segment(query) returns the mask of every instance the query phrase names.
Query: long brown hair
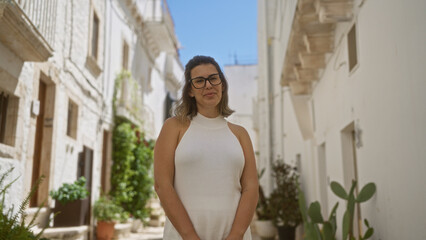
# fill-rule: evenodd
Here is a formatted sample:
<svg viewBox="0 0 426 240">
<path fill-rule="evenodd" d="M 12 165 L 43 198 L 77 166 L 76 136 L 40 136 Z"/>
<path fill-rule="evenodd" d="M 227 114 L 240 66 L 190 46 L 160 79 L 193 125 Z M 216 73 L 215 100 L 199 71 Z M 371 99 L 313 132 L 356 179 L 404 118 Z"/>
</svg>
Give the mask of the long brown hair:
<svg viewBox="0 0 426 240">
<path fill-rule="evenodd" d="M 189 94 L 192 86 L 191 83 L 191 70 L 197 66 L 205 64 L 210 64 L 214 65 L 219 74 L 221 80 L 223 85 L 222 97 L 218 105 L 218 111 L 221 116 L 227 117 L 231 115 L 234 111 L 228 107 L 228 84 L 226 79 L 220 67 L 213 57 L 206 56 L 202 56 L 198 55 L 192 58 L 186 65 L 184 74 L 185 78 L 185 83 L 183 89 L 181 98 L 180 98 L 174 111 L 175 116 L 182 122 L 185 122 L 192 119 L 198 112 L 195 98 L 191 97 Z"/>
</svg>

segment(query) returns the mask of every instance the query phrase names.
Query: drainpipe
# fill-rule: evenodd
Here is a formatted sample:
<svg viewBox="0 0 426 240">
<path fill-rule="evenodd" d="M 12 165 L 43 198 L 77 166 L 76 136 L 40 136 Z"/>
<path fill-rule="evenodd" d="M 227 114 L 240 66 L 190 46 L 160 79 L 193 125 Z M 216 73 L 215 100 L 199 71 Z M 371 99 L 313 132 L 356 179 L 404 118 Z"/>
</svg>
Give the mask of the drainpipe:
<svg viewBox="0 0 426 240">
<path fill-rule="evenodd" d="M 274 135 L 273 137 L 274 129 L 274 105 L 275 107 L 274 101 L 273 72 L 273 37 L 268 37 L 267 48 L 267 56 L 268 72 L 267 70 L 268 78 L 268 97 L 269 105 L 268 103 L 269 131 L 269 150 L 268 148 L 269 156 L 269 164 L 268 168 L 269 184 L 269 193 L 272 192 L 274 182 L 271 173 L 272 173 L 271 165 L 272 167 L 274 156 Z"/>
<path fill-rule="evenodd" d="M 284 87 L 281 86 L 281 83 L 280 86 L 280 104 L 281 102 L 280 107 L 281 123 L 281 127 L 280 138 L 282 139 L 281 144 L 281 151 L 283 160 L 285 161 L 284 157 L 285 153 L 284 151 L 285 149 L 285 136 L 284 119 Z"/>
</svg>

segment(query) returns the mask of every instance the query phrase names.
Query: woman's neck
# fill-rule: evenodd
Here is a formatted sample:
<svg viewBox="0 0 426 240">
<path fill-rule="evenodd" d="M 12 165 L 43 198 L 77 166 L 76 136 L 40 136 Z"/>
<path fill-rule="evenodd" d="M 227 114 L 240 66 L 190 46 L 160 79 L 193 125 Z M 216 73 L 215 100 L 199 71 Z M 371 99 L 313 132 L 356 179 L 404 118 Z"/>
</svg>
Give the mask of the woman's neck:
<svg viewBox="0 0 426 240">
<path fill-rule="evenodd" d="M 198 112 L 199 113 L 206 117 L 211 118 L 215 118 L 219 116 L 219 113 L 217 109 L 216 108 L 214 109 L 206 109 L 202 108 L 204 109 L 199 109 Z"/>
</svg>

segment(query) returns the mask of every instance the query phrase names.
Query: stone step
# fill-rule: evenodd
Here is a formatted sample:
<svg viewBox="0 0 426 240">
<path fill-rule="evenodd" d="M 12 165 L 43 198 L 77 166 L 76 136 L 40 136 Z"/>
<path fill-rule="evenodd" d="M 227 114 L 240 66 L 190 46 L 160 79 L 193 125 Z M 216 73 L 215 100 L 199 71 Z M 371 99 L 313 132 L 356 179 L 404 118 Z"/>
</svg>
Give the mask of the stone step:
<svg viewBox="0 0 426 240">
<path fill-rule="evenodd" d="M 151 218 L 148 223 L 148 226 L 155 227 L 163 227 L 165 223 L 165 215 L 160 215 L 162 216 L 158 216 L 158 218 L 153 219 Z"/>
<path fill-rule="evenodd" d="M 36 227 L 42 228 L 47 227 L 49 222 L 49 216 L 51 212 L 49 208 L 45 207 L 44 207 L 40 209 L 40 211 L 37 216 L 34 223 Z M 27 208 L 25 211 L 26 218 L 25 219 L 25 224 L 28 225 L 31 221 L 37 212 L 38 210 L 38 208 Z"/>
<path fill-rule="evenodd" d="M 141 229 L 140 232 L 131 234 L 128 240 L 162 240 L 164 227 L 145 227 Z"/>
<path fill-rule="evenodd" d="M 124 240 L 129 238 L 131 232 L 132 224 L 133 223 L 116 223 L 114 227 L 115 230 L 114 235 L 114 239 L 119 240 Z"/>
<path fill-rule="evenodd" d="M 88 238 L 88 234 L 89 228 L 86 224 L 82 226 L 64 227 L 46 228 L 41 236 L 50 240 L 87 240 Z M 37 234 L 43 229 L 37 227 L 33 228 L 32 227 L 33 233 Z"/>
<path fill-rule="evenodd" d="M 160 227 L 164 226 L 165 222 L 165 214 L 160 202 L 158 198 L 152 198 L 149 203 L 149 205 L 152 209 L 151 214 L 151 218 L 148 223 L 148 226 L 155 227 Z"/>
</svg>

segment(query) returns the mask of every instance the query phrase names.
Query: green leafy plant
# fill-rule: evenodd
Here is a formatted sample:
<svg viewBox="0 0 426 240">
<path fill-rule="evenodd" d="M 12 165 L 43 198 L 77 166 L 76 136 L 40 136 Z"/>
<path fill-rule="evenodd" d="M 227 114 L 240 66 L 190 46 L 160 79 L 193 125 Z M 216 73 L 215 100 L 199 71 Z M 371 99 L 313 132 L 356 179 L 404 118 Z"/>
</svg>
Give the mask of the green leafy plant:
<svg viewBox="0 0 426 240">
<path fill-rule="evenodd" d="M 256 209 L 256 213 L 258 220 L 272 220 L 274 217 L 273 209 L 271 207 L 269 200 L 265 195 L 263 189 L 261 185 L 259 185 L 259 198 L 258 203 Z M 263 175 L 265 171 L 265 169 L 262 169 L 260 173 L 258 173 L 258 179 L 260 179 Z"/>
<path fill-rule="evenodd" d="M 153 155 L 154 141 L 148 141 L 143 138 L 143 134 L 137 129 L 136 129 L 137 142 L 136 147 L 133 152 L 135 157 L 134 161 L 132 164 L 132 169 L 135 171 L 130 180 L 130 184 L 134 190 L 134 194 L 129 206 L 131 214 L 136 218 L 143 220 L 150 216 L 151 209 L 146 207 L 147 203 L 153 194 L 153 159 Z"/>
<path fill-rule="evenodd" d="M 99 221 L 113 222 L 122 220 L 122 213 L 125 211 L 122 207 L 115 204 L 113 200 L 112 200 L 106 196 L 101 196 L 95 203 L 93 209 L 94 217 Z"/>
<path fill-rule="evenodd" d="M 122 206 L 125 210 L 135 217 L 144 221 L 150 214 L 150 209 L 145 206 L 153 193 L 153 178 L 152 174 L 153 158 L 153 150 L 154 142 L 145 140 L 144 135 L 138 128 L 125 119 L 116 117 L 116 126 L 113 132 L 113 161 L 111 181 L 112 188 L 110 194 L 115 200 L 118 205 Z"/>
<path fill-rule="evenodd" d="M 113 107 L 114 117 L 116 112 L 117 106 L 125 107 L 129 111 L 133 114 L 137 115 L 141 106 L 140 98 L 141 98 L 137 81 L 133 78 L 131 72 L 123 68 L 116 76 L 115 81 L 113 97 Z M 127 101 L 122 98 L 123 94 L 127 94 L 126 99 L 129 95 L 131 101 Z M 122 92 L 124 83 L 127 87 L 127 93 Z"/>
<path fill-rule="evenodd" d="M 7 209 L 5 205 L 5 198 L 8 190 L 12 185 L 19 178 L 16 178 L 8 184 L 4 185 L 5 180 L 8 175 L 12 172 L 14 168 L 10 168 L 10 169 L 0 175 L 0 196 L 1 200 L 0 205 L 0 239 L 3 240 L 9 239 L 32 240 L 48 240 L 41 237 L 44 231 L 44 227 L 38 234 L 34 234 L 31 228 L 35 226 L 35 221 L 42 207 L 39 207 L 36 213 L 31 220 L 29 224 L 25 224 L 26 216 L 24 212 L 28 205 L 31 198 L 35 193 L 43 178 L 38 179 L 36 183 L 29 193 L 24 199 L 21 203 L 16 213 L 14 213 L 14 205 Z"/>
<path fill-rule="evenodd" d="M 114 115 L 116 115 L 116 106 L 122 104 L 121 102 L 118 102 L 117 98 L 121 89 L 123 82 L 126 79 L 132 79 L 131 73 L 127 70 L 123 69 L 120 73 L 118 73 L 115 79 L 114 86 L 113 99 L 112 99 Z M 123 94 L 122 92 L 121 94 Z"/>
<path fill-rule="evenodd" d="M 72 184 L 68 183 L 64 183 L 57 191 L 52 190 L 51 192 L 50 190 L 50 196 L 61 203 L 64 204 L 80 199 L 84 199 L 88 197 L 89 193 L 85 185 L 86 185 L 86 179 L 83 177 L 81 177 L 73 183 Z"/>
<path fill-rule="evenodd" d="M 126 212 L 143 221 L 150 215 L 150 209 L 145 206 L 153 193 L 153 175 L 152 171 L 153 161 L 153 150 L 154 142 L 144 139 L 144 134 L 135 124 L 124 118 L 117 116 L 116 110 L 117 106 L 124 104 L 118 97 L 121 93 L 123 81 L 127 81 L 128 87 L 136 84 L 129 71 L 123 70 L 117 76 L 115 80 L 115 86 L 113 100 L 114 121 L 113 138 L 113 162 L 111 174 L 111 189 L 110 194 L 118 205 L 122 206 Z M 136 109 L 139 105 L 133 103 L 130 110 L 134 113 L 140 112 Z M 131 95 L 132 99 L 137 96 L 132 91 Z M 138 88 L 130 87 L 136 89 Z"/>
<path fill-rule="evenodd" d="M 134 170 L 131 168 L 135 160 L 134 151 L 136 147 L 136 135 L 132 128 L 132 124 L 122 119 L 116 118 L 116 124 L 113 131 L 113 163 L 111 171 L 111 190 L 110 194 L 118 205 L 122 206 L 125 210 L 129 210 L 129 204 L 134 196 L 134 190 L 131 184 L 131 179 L 134 174 Z"/>
<path fill-rule="evenodd" d="M 299 190 L 299 204 L 302 211 L 303 220 L 304 222 L 306 239 L 311 240 L 335 240 L 336 230 L 337 230 L 336 215 L 336 211 L 338 206 L 338 202 L 334 206 L 327 221 L 323 217 L 321 213 L 321 207 L 318 201 L 311 203 L 308 210 L 306 210 L 306 204 L 303 192 Z M 376 187 L 374 183 L 367 183 L 361 190 L 357 197 L 354 192 L 357 182 L 353 180 L 352 185 L 348 194 L 345 190 L 339 183 L 333 181 L 330 185 L 331 189 L 335 195 L 345 200 L 346 200 L 346 208 L 342 222 L 342 239 L 356 240 L 353 231 L 353 224 L 355 204 L 369 201 L 376 191 Z M 370 225 L 367 219 L 364 219 L 364 223 L 367 228 L 363 235 L 359 236 L 359 240 L 365 240 L 373 236 L 374 230 Z M 319 225 L 322 225 L 322 231 L 320 231 Z"/>
<path fill-rule="evenodd" d="M 269 200 L 272 211 L 274 215 L 273 221 L 276 226 L 284 226 L 295 227 L 302 222 L 302 218 L 298 203 L 298 187 L 299 183 L 298 181 L 299 175 L 296 168 L 279 160 L 272 165 L 272 175 L 275 179 L 276 187 L 270 195 Z"/>
<path fill-rule="evenodd" d="M 337 227 L 336 218 L 336 212 L 338 205 L 338 203 L 335 204 L 331 212 L 327 221 L 322 218 L 321 212 L 321 208 L 319 202 L 312 202 L 308 210 L 306 209 L 305 198 L 303 192 L 299 189 L 299 203 L 301 211 L 304 224 L 305 234 L 305 239 L 310 240 L 336 240 L 335 236 Z M 323 225 L 322 232 L 320 229 L 319 224 Z"/>
</svg>

